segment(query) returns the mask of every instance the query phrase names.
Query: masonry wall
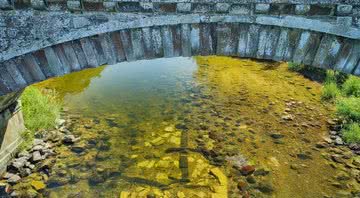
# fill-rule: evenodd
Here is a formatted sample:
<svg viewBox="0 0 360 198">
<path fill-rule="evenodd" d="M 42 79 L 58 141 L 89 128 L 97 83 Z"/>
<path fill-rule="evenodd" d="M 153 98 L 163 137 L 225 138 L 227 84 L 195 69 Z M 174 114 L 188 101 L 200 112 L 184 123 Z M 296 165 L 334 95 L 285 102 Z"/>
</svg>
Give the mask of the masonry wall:
<svg viewBox="0 0 360 198">
<path fill-rule="evenodd" d="M 0 173 L 4 172 L 6 168 L 8 162 L 12 157 L 15 154 L 16 150 L 22 141 L 21 134 L 25 129 L 24 122 L 21 110 L 21 103 L 14 102 L 13 104 L 1 112 L 0 113 L 0 138 L 1 142 L 0 153 Z"/>
<path fill-rule="evenodd" d="M 303 30 L 262 25 L 235 23 L 211 23 L 201 24 L 185 24 L 128 29 L 101 34 L 52 46 L 24 55 L 3 63 L 0 67 L 0 94 L 4 94 L 19 90 L 33 83 L 41 81 L 51 77 L 63 75 L 71 72 L 107 64 L 114 64 L 119 62 L 166 57 L 206 55 L 221 55 L 282 61 L 291 61 L 321 68 L 338 70 L 347 73 L 360 75 L 360 45 L 360 41 L 327 34 Z"/>
</svg>

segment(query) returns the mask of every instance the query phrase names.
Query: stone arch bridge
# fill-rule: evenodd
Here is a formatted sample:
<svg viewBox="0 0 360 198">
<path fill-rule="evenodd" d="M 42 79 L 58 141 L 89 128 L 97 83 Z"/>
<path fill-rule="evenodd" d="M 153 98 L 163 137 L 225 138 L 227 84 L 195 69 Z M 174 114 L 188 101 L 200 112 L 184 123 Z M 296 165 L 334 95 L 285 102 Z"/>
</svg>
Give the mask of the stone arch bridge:
<svg viewBox="0 0 360 198">
<path fill-rule="evenodd" d="M 221 55 L 293 62 L 360 75 L 360 0 L 354 0 L 103 0 L 0 0 L 0 97 L 0 127 L 2 144 L 0 152 L 0 169 L 4 164 L 21 140 L 18 133 L 24 129 L 21 113 L 16 106 L 16 101 L 22 89 L 31 84 L 53 77 L 84 69 L 106 64 L 114 64 L 119 62 L 166 57 L 205 55 Z"/>
</svg>

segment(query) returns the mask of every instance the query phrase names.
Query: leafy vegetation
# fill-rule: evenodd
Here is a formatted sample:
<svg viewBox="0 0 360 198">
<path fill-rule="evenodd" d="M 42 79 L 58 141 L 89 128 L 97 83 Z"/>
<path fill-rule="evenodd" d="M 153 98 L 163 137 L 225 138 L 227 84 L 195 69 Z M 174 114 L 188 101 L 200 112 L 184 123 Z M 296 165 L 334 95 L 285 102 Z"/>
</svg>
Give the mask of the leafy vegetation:
<svg viewBox="0 0 360 198">
<path fill-rule="evenodd" d="M 325 84 L 322 90 L 322 94 L 321 96 L 322 100 L 329 101 L 335 101 L 337 97 L 338 98 L 340 94 L 340 90 L 338 88 L 336 83 L 332 82 L 328 83 L 325 83 Z"/>
<path fill-rule="evenodd" d="M 331 71 L 327 71 L 327 72 L 321 98 L 325 101 L 329 101 L 336 102 L 336 111 L 337 115 L 341 117 L 344 121 L 344 128 L 342 129 L 342 133 L 344 140 L 348 143 L 360 143 L 360 125 L 359 127 L 360 119 L 360 78 L 353 76 L 349 76 L 345 74 L 337 72 Z"/>
<path fill-rule="evenodd" d="M 296 63 L 292 62 L 289 62 L 288 65 L 288 69 L 291 71 L 299 72 L 300 71 L 303 69 L 303 65 L 301 64 Z"/>
<path fill-rule="evenodd" d="M 344 95 L 349 96 L 351 96 L 360 97 L 360 77 L 350 76 L 344 83 L 342 86 L 342 90 Z"/>
<path fill-rule="evenodd" d="M 23 93 L 21 97 L 22 104 L 22 108 L 25 124 L 27 130 L 22 135 L 24 139 L 24 143 L 25 145 L 32 141 L 35 133 L 36 132 L 43 130 L 54 128 L 56 124 L 56 120 L 57 120 L 60 114 L 61 107 L 60 103 L 56 100 L 53 92 L 51 92 L 44 94 L 37 88 L 33 86 L 29 86 L 31 87 L 26 88 Z"/>
<path fill-rule="evenodd" d="M 347 120 L 353 121 L 356 122 L 360 122 L 360 98 L 356 97 L 350 97 L 348 98 L 342 98 L 337 101 L 336 110 L 337 108 L 337 114 L 346 119 Z"/>
<path fill-rule="evenodd" d="M 347 127 L 342 130 L 343 137 L 346 142 L 351 143 L 359 143 L 360 141 L 360 125 L 357 123 L 352 123 L 347 126 Z"/>
</svg>

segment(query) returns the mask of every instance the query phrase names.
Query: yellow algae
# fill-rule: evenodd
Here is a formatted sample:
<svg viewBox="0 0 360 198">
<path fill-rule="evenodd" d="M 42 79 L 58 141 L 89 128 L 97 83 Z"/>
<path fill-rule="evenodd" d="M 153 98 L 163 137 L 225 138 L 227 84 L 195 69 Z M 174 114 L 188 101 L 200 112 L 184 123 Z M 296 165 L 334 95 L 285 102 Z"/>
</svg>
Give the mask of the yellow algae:
<svg viewBox="0 0 360 198">
<path fill-rule="evenodd" d="M 30 183 L 32 187 L 34 187 L 35 190 L 41 190 L 45 188 L 46 186 L 46 184 L 45 183 L 41 181 L 37 181 L 33 180 L 34 181 L 30 181 L 32 182 Z"/>
</svg>

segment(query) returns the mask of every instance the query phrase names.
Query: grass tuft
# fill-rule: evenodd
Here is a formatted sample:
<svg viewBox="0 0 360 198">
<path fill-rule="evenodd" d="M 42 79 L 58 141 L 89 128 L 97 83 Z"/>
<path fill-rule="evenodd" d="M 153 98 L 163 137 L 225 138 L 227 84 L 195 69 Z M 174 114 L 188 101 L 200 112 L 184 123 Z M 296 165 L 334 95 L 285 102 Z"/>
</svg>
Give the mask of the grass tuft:
<svg viewBox="0 0 360 198">
<path fill-rule="evenodd" d="M 360 125 L 357 123 L 354 123 L 350 124 L 345 128 L 342 130 L 343 138 L 347 143 L 359 143 L 360 141 Z"/>
<path fill-rule="evenodd" d="M 337 81 L 336 74 L 336 72 L 332 70 L 328 70 L 326 71 L 325 84 L 334 83 L 338 82 Z"/>
<path fill-rule="evenodd" d="M 360 122 L 360 98 L 354 97 L 351 97 L 347 98 L 342 98 L 338 100 L 336 106 L 338 115 L 341 116 L 347 120 L 350 120 L 354 122 Z"/>
<path fill-rule="evenodd" d="M 51 92 L 44 94 L 37 88 L 33 86 L 29 86 L 31 87 L 26 88 L 23 93 L 21 97 L 23 114 L 26 128 L 34 133 L 40 130 L 52 129 L 51 128 L 55 127 L 56 121 L 59 118 L 61 107 L 60 103 L 55 99 L 55 95 Z"/>
<path fill-rule="evenodd" d="M 351 96 L 360 97 L 360 78 L 355 76 L 350 76 L 344 83 L 342 86 L 342 90 L 344 95 L 349 96 Z"/>
<path fill-rule="evenodd" d="M 338 97 L 340 94 L 340 90 L 338 88 L 336 83 L 332 82 L 325 84 L 322 89 L 321 99 L 325 101 L 335 101 Z"/>
</svg>

